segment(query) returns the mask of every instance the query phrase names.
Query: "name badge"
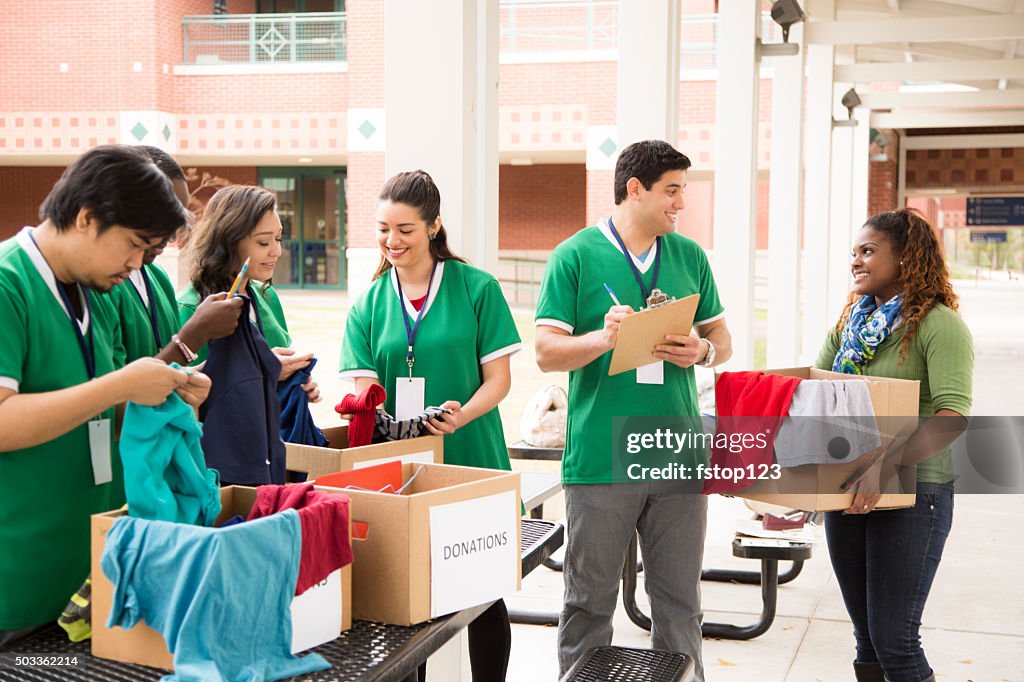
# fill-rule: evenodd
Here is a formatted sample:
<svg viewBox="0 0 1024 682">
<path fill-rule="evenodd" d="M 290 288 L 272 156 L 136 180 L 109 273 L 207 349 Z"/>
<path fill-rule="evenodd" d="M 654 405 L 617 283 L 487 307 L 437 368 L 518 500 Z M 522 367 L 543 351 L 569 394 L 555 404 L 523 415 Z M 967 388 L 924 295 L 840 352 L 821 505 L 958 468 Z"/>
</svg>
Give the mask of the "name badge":
<svg viewBox="0 0 1024 682">
<path fill-rule="evenodd" d="M 641 366 L 636 369 L 636 380 L 638 384 L 664 385 L 664 361 L 656 361 L 656 362 Z"/>
<path fill-rule="evenodd" d="M 425 412 L 425 379 L 421 377 L 405 378 L 398 377 L 396 381 L 395 417 L 396 421 L 403 421 L 417 416 Z"/>
<path fill-rule="evenodd" d="M 95 419 L 88 422 L 88 430 L 90 454 L 95 485 L 101 485 L 112 481 L 111 444 L 111 423 L 109 419 Z"/>
</svg>

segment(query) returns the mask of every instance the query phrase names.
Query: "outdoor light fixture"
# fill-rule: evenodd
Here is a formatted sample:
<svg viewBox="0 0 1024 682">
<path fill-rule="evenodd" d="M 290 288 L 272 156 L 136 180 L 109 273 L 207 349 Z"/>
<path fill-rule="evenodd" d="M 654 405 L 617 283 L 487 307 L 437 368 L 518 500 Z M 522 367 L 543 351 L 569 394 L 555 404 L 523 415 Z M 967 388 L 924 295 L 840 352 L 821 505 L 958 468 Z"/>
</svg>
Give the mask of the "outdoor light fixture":
<svg viewBox="0 0 1024 682">
<path fill-rule="evenodd" d="M 789 32 L 791 25 L 805 20 L 805 16 L 799 4 L 796 0 L 776 0 L 773 4 L 771 10 L 771 19 L 781 26 L 783 34 L 783 43 L 788 43 Z"/>
<path fill-rule="evenodd" d="M 758 41 L 758 48 L 759 56 L 791 56 L 799 53 L 799 45 L 788 43 L 790 26 L 804 20 L 805 16 L 797 0 L 775 0 L 771 9 L 771 17 L 782 29 L 783 43 L 769 44 L 764 44 Z"/>
<path fill-rule="evenodd" d="M 869 155 L 869 161 L 874 162 L 884 162 L 890 160 L 885 150 L 891 142 L 889 138 L 885 133 L 874 128 L 870 130 L 870 140 L 869 144 L 874 145 L 878 148 L 879 152 Z"/>
<path fill-rule="evenodd" d="M 848 120 L 842 121 L 833 119 L 833 127 L 856 127 L 858 122 L 853 116 L 853 109 L 861 105 L 861 100 L 853 87 L 845 93 L 841 99 L 841 104 L 848 109 Z"/>
</svg>

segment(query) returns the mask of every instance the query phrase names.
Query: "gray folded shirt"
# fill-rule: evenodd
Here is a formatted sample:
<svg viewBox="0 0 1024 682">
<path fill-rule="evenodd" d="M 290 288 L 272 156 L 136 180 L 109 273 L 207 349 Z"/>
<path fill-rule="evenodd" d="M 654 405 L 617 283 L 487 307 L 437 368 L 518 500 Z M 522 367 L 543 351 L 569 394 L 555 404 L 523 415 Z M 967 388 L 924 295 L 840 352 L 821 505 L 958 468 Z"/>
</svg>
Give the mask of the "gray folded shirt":
<svg viewBox="0 0 1024 682">
<path fill-rule="evenodd" d="M 789 467 L 810 464 L 841 463 L 851 461 L 881 446 L 881 439 L 867 383 L 859 380 L 805 380 L 800 382 L 792 398 L 788 417 L 784 419 L 774 442 L 776 458 L 781 467 Z"/>
</svg>

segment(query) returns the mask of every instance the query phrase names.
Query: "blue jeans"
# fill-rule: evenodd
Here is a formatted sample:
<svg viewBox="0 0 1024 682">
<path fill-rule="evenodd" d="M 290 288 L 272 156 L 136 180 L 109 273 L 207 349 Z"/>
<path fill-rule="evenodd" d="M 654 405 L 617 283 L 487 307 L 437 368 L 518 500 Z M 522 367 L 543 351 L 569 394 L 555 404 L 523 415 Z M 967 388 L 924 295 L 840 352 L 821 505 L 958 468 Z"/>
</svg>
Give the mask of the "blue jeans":
<svg viewBox="0 0 1024 682">
<path fill-rule="evenodd" d="M 918 482 L 915 507 L 906 509 L 874 511 L 865 515 L 826 513 L 825 528 L 832 565 L 854 628 L 857 662 L 879 662 L 890 682 L 920 682 L 933 674 L 920 643 L 921 616 L 952 524 L 953 506 L 953 483 L 939 484 Z"/>
</svg>

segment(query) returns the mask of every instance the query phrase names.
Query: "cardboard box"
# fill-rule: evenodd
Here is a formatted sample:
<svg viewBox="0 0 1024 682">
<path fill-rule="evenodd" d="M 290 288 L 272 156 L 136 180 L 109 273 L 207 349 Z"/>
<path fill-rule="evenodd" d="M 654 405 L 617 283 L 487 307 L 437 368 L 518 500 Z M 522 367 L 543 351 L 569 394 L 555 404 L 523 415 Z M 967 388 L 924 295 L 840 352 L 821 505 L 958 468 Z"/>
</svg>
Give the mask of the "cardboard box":
<svg viewBox="0 0 1024 682">
<path fill-rule="evenodd" d="M 344 493 L 350 497 L 354 531 L 353 546 L 353 617 L 399 625 L 410 625 L 499 598 L 521 589 L 520 527 L 520 482 L 518 473 L 450 465 L 393 463 L 331 476 L 318 489 Z M 367 486 L 367 476 L 380 476 L 380 470 L 391 470 L 388 479 L 400 486 L 416 476 L 403 495 L 339 488 L 363 477 L 354 484 L 379 490 L 378 480 Z"/>
<path fill-rule="evenodd" d="M 853 502 L 855 494 L 839 492 L 839 485 L 871 457 L 871 453 L 867 453 L 856 460 L 844 463 L 814 464 L 783 468 L 779 480 L 760 480 L 734 495 L 740 497 L 807 511 L 827 511 L 847 509 Z M 765 373 L 799 377 L 803 379 L 866 381 L 875 415 L 879 420 L 882 449 L 889 447 L 897 437 L 905 437 L 917 427 L 919 396 L 919 381 L 844 374 L 808 367 L 765 370 Z M 880 509 L 909 507 L 915 504 L 916 467 L 905 467 L 897 479 L 892 479 L 875 507 Z"/>
<path fill-rule="evenodd" d="M 116 519 L 127 514 L 124 509 L 91 516 L 92 594 L 92 655 L 104 658 L 169 670 L 173 669 L 173 656 L 168 650 L 162 635 L 142 622 L 127 630 L 117 627 L 107 629 L 106 624 L 111 609 L 113 586 L 101 569 L 100 560 L 105 544 L 106 535 Z M 334 639 L 343 631 L 351 628 L 352 584 L 352 566 L 348 565 L 332 574 L 322 583 L 294 598 L 291 606 L 293 630 L 292 651 L 296 653 Z M 256 488 L 230 486 L 221 489 L 222 510 L 217 519 L 217 525 L 235 515 L 247 516 L 256 500 Z"/>
<path fill-rule="evenodd" d="M 313 480 L 323 475 L 393 461 L 429 463 L 443 463 L 443 438 L 439 436 L 428 436 L 357 447 L 349 447 L 347 425 L 322 430 L 329 442 L 327 447 L 323 447 L 286 443 L 286 469 L 290 472 L 303 472 L 308 474 L 308 480 Z"/>
</svg>

